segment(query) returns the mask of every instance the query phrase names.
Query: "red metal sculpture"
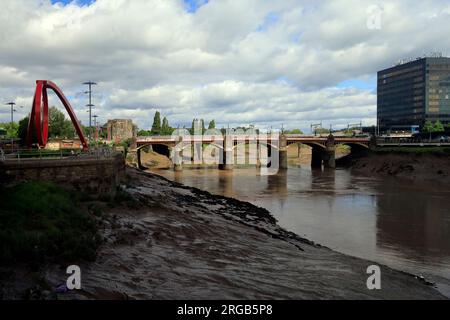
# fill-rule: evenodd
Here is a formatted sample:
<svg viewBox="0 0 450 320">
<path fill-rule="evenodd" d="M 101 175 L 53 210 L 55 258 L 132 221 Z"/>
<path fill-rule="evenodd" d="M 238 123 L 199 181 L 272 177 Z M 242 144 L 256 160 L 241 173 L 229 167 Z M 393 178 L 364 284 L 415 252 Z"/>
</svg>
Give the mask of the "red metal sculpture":
<svg viewBox="0 0 450 320">
<path fill-rule="evenodd" d="M 86 138 L 84 136 L 83 131 L 75 114 L 70 104 L 60 89 L 53 82 L 46 80 L 36 80 L 36 89 L 33 101 L 33 105 L 29 121 L 28 128 L 27 142 L 30 147 L 32 143 L 33 133 L 33 129 L 34 127 L 39 146 L 44 147 L 46 146 L 48 139 L 48 98 L 47 89 L 49 88 L 53 90 L 59 98 L 65 107 L 69 115 L 79 137 L 85 151 L 89 148 Z M 43 108 L 41 107 L 43 102 Z"/>
</svg>

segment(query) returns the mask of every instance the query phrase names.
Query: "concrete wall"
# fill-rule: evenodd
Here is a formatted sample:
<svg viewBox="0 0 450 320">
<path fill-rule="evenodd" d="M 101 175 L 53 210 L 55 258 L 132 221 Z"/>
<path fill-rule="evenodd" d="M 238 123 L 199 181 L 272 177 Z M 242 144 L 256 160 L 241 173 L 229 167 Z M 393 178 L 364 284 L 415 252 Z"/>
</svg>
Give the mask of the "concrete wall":
<svg viewBox="0 0 450 320">
<path fill-rule="evenodd" d="M 16 160 L 8 160 L 0 163 L 0 182 L 41 181 L 49 181 L 68 188 L 84 192 L 95 197 L 113 197 L 125 172 L 125 163 L 123 155 L 117 154 L 108 158 L 85 158 L 47 159 L 24 159 L 19 162 Z"/>
</svg>

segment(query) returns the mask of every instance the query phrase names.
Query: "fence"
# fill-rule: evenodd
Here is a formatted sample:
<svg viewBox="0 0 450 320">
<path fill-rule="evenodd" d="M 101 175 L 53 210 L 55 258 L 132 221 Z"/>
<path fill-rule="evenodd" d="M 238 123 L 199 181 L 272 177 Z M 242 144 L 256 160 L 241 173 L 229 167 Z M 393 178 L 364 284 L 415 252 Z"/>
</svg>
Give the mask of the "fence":
<svg viewBox="0 0 450 320">
<path fill-rule="evenodd" d="M 109 147 L 105 146 L 101 146 L 101 147 L 90 149 L 86 151 L 62 150 L 64 149 L 56 150 L 34 149 L 35 150 L 27 149 L 17 149 L 10 153 L 5 153 L 5 151 L 0 148 L 0 161 L 23 161 L 40 159 L 51 160 L 59 160 L 63 159 L 67 160 L 76 159 L 101 159 L 110 158 L 114 156 L 117 152 L 113 149 Z"/>
</svg>

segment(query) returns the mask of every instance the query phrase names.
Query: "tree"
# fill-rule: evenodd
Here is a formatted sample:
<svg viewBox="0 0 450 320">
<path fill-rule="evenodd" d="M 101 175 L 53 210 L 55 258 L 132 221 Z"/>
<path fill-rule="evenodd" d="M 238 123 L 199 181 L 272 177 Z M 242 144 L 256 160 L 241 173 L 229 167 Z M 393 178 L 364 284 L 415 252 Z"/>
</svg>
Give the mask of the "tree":
<svg viewBox="0 0 450 320">
<path fill-rule="evenodd" d="M 444 128 L 443 124 L 438 120 L 437 120 L 434 125 L 433 130 L 433 132 L 443 132 L 445 131 Z"/>
<path fill-rule="evenodd" d="M 139 130 L 137 134 L 139 136 L 150 136 L 151 134 L 151 132 L 146 130 Z"/>
<path fill-rule="evenodd" d="M 431 135 L 434 129 L 433 123 L 429 120 L 427 120 L 424 125 L 422 130 L 424 131 L 422 132 L 429 133 L 429 139 L 431 142 Z"/>
<path fill-rule="evenodd" d="M 210 121 L 208 127 L 208 129 L 215 129 L 216 127 L 215 121 L 214 119 Z"/>
<path fill-rule="evenodd" d="M 285 132 L 288 134 L 303 134 L 302 130 L 298 129 L 294 129 L 289 131 Z"/>
<path fill-rule="evenodd" d="M 151 130 L 152 134 L 156 135 L 161 134 L 161 116 L 159 111 L 156 111 L 154 117 L 152 128 Z"/>
<path fill-rule="evenodd" d="M 166 117 L 164 117 L 162 122 L 161 133 L 163 135 L 171 135 L 172 133 L 172 129 L 169 125 L 169 123 Z"/>
<path fill-rule="evenodd" d="M 429 120 L 428 119 L 425 123 L 423 128 L 423 132 L 429 133 L 433 132 L 434 127 L 432 122 Z"/>
<path fill-rule="evenodd" d="M 329 134 L 330 132 L 330 130 L 325 128 L 316 128 L 315 131 L 315 133 L 320 135 L 325 134 Z"/>
<path fill-rule="evenodd" d="M 200 121 L 197 119 L 193 119 L 192 124 L 190 131 L 191 135 L 193 135 L 197 133 L 200 129 Z"/>
<path fill-rule="evenodd" d="M 201 119 L 200 122 L 201 122 L 201 126 L 202 134 L 204 134 L 206 130 L 205 128 L 205 124 L 203 119 Z"/>
<path fill-rule="evenodd" d="M 59 110 L 55 107 L 49 108 L 49 113 L 48 117 L 49 121 L 49 137 L 54 138 L 74 138 L 74 128 L 71 121 L 65 118 L 65 115 Z"/>
<path fill-rule="evenodd" d="M 21 140 L 22 144 L 25 144 L 27 139 L 28 125 L 29 121 L 29 117 L 28 116 L 19 121 L 18 134 L 18 136 Z"/>
<path fill-rule="evenodd" d="M 8 138 L 17 138 L 18 124 L 15 122 L 12 123 L 12 125 L 9 121 L 8 123 L 2 123 L 0 124 L 0 128 L 6 130 L 6 134 Z"/>
</svg>

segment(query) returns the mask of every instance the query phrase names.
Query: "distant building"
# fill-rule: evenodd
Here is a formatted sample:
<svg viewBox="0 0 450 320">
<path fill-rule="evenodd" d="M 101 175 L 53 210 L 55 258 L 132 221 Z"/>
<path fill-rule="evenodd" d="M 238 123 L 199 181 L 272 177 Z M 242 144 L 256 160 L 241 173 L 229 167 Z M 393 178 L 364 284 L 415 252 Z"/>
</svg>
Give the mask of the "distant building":
<svg viewBox="0 0 450 320">
<path fill-rule="evenodd" d="M 108 120 L 106 127 L 107 133 L 107 140 L 110 141 L 118 142 L 130 139 L 135 138 L 137 134 L 137 127 L 133 124 L 132 120 L 126 119 L 116 119 L 112 120 Z"/>
<path fill-rule="evenodd" d="M 450 58 L 444 57 L 426 57 L 398 65 L 378 72 L 377 95 L 378 99 L 377 104 L 377 112 L 378 124 L 382 130 L 412 130 L 413 127 L 422 126 L 428 120 L 434 121 L 439 120 L 444 124 L 450 124 Z"/>
</svg>

